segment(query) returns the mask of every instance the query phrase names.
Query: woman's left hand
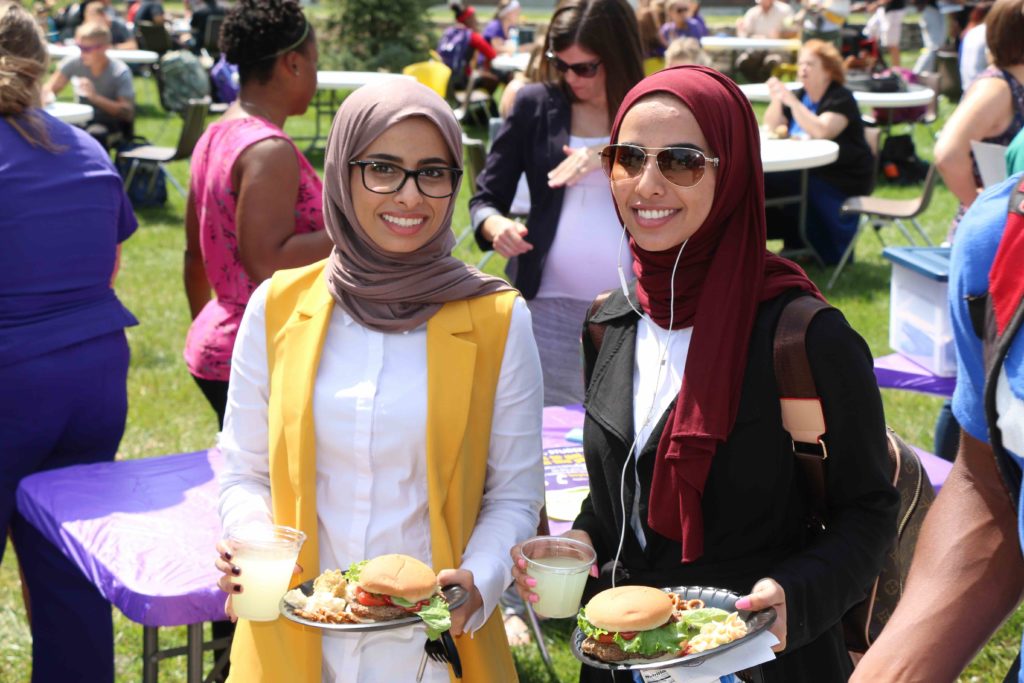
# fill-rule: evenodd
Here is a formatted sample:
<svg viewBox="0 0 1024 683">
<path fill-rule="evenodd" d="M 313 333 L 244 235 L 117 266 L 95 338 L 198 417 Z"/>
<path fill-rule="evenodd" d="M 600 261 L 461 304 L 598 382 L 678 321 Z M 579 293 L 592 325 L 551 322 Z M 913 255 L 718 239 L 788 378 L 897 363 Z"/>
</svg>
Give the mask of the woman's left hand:
<svg viewBox="0 0 1024 683">
<path fill-rule="evenodd" d="M 479 591 L 475 586 L 473 574 L 469 570 L 461 569 L 443 569 L 438 574 L 438 580 L 441 586 L 459 584 L 469 595 L 468 600 L 460 607 L 451 612 L 452 625 L 450 631 L 453 636 L 460 636 L 464 632 L 465 624 L 474 613 L 483 606 L 483 600 Z"/>
<path fill-rule="evenodd" d="M 568 156 L 548 173 L 548 182 L 550 187 L 555 188 L 573 185 L 589 172 L 599 169 L 601 165 L 599 151 L 595 148 L 584 147 L 575 149 L 565 144 L 562 151 Z"/>
<path fill-rule="evenodd" d="M 786 602 L 784 589 L 774 580 L 767 577 L 757 582 L 749 595 L 740 598 L 734 605 L 738 609 L 756 611 L 774 607 L 778 616 L 769 631 L 778 638 L 779 643 L 772 648 L 774 652 L 781 652 L 786 648 L 787 626 Z"/>
</svg>

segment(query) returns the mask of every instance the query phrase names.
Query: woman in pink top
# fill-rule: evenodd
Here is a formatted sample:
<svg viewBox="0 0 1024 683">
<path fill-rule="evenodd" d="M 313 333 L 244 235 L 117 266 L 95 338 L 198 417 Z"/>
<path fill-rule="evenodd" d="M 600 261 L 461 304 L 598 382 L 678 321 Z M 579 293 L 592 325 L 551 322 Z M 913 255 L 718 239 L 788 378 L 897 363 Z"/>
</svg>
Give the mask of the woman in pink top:
<svg viewBox="0 0 1024 683">
<path fill-rule="evenodd" d="M 240 96 L 220 120 L 210 126 L 194 148 L 186 220 L 187 244 L 184 261 L 184 281 L 193 319 L 183 354 L 190 371 L 223 425 L 231 358 L 236 332 L 247 302 L 257 285 L 277 270 L 305 265 L 329 256 L 332 244 L 323 229 L 321 181 L 312 166 L 282 129 L 288 116 L 304 114 L 316 91 L 317 46 L 313 30 L 295 0 L 242 0 L 225 16 L 219 43 L 229 62 L 239 64 Z"/>
</svg>

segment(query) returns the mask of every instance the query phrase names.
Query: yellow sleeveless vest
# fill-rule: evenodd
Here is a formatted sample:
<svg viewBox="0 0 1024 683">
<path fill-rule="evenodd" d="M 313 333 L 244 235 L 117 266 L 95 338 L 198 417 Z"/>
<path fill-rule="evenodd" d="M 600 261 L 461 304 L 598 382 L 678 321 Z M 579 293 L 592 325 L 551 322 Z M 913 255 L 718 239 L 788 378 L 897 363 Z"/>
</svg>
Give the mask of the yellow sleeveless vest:
<svg viewBox="0 0 1024 683">
<path fill-rule="evenodd" d="M 516 292 L 500 293 L 446 304 L 427 322 L 428 393 L 426 447 L 432 560 L 435 570 L 459 566 L 476 522 L 483 495 L 495 392 Z M 268 413 L 270 476 L 274 522 L 295 527 L 308 534 L 298 562 L 304 571 L 293 580 L 293 586 L 318 576 L 319 568 L 315 488 L 316 460 L 312 402 L 313 387 L 333 305 L 324 276 L 325 262 L 274 274 L 266 302 L 266 331 L 270 389 Z M 232 647 L 229 683 L 319 683 L 321 679 L 321 633 L 282 618 L 269 623 L 239 620 Z M 465 635 L 455 639 L 463 664 L 463 683 L 500 683 L 517 680 L 500 613 L 496 611 L 472 637 Z"/>
</svg>

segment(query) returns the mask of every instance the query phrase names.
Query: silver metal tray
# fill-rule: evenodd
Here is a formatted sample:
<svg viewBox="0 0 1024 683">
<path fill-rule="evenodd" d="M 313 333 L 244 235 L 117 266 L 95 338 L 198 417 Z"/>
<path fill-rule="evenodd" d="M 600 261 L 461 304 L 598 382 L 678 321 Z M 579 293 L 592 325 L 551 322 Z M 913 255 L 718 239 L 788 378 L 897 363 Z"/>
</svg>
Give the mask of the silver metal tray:
<svg viewBox="0 0 1024 683">
<path fill-rule="evenodd" d="M 315 621 L 304 618 L 295 613 L 295 609 L 282 598 L 279 605 L 280 613 L 286 618 L 300 624 L 323 630 L 341 632 L 365 632 L 387 630 L 412 626 L 423 623 L 418 616 L 412 615 L 408 617 L 376 622 L 335 624 Z M 449 609 L 456 609 L 466 602 L 468 594 L 460 585 L 455 584 L 442 587 L 442 593 L 449 604 Z M 309 597 L 313 592 L 313 581 L 312 579 L 296 587 Z"/>
<path fill-rule="evenodd" d="M 605 662 L 583 653 L 580 647 L 587 636 L 577 627 L 572 633 L 570 644 L 573 655 L 583 663 L 591 667 L 612 670 L 637 670 L 660 669 L 672 666 L 697 666 L 708 658 L 722 653 L 747 642 L 752 638 L 770 627 L 777 617 L 774 608 L 753 612 L 735 609 L 735 603 L 741 596 L 728 590 L 708 587 L 668 587 L 660 590 L 677 594 L 682 600 L 701 599 L 707 607 L 719 608 L 731 612 L 736 611 L 747 626 L 748 631 L 746 635 L 736 640 L 709 650 L 680 657 L 669 657 L 658 659 L 638 659 L 619 662 Z"/>
</svg>

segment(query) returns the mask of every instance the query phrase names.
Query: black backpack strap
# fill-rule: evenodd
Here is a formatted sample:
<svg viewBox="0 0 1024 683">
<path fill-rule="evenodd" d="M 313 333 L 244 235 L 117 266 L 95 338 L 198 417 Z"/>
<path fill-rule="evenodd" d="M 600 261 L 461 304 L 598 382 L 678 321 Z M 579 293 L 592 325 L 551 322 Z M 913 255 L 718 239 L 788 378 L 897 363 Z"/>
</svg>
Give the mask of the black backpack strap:
<svg viewBox="0 0 1024 683">
<path fill-rule="evenodd" d="M 773 364 L 779 392 L 783 426 L 791 436 L 794 455 L 803 474 L 817 519 L 816 523 L 823 526 L 826 520 L 826 496 L 824 466 L 828 453 L 823 437 L 826 431 L 824 412 L 807 355 L 806 334 L 812 320 L 821 312 L 833 307 L 814 296 L 803 296 L 792 300 L 785 307 L 776 326 L 773 345 Z"/>
</svg>

